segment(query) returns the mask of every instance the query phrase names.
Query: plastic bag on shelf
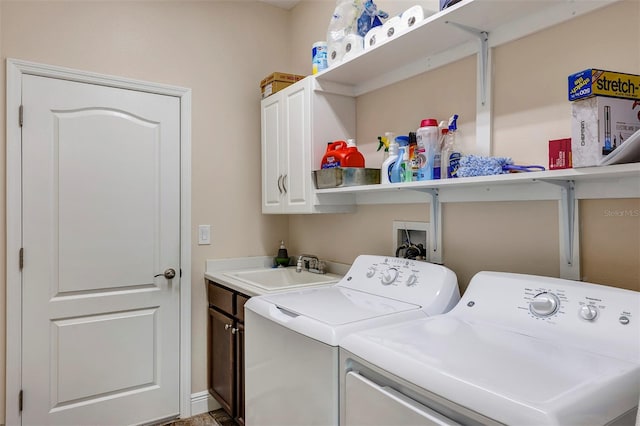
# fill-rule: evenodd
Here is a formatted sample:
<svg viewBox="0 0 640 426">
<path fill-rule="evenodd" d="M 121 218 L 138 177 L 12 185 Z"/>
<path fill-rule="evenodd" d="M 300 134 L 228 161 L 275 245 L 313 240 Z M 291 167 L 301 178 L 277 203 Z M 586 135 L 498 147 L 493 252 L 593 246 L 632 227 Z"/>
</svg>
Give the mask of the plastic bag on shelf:
<svg viewBox="0 0 640 426">
<path fill-rule="evenodd" d="M 363 7 L 362 0 L 337 0 L 336 5 L 329 24 L 327 32 L 327 44 L 329 52 L 331 46 L 341 43 L 344 38 L 349 34 L 353 34 L 357 32 L 357 21 Z"/>
<path fill-rule="evenodd" d="M 357 22 L 357 33 L 364 38 L 368 31 L 375 27 L 383 24 L 382 20 L 388 18 L 388 14 L 380 9 L 379 11 L 373 0 L 366 0 L 361 7 L 362 11 Z"/>
</svg>

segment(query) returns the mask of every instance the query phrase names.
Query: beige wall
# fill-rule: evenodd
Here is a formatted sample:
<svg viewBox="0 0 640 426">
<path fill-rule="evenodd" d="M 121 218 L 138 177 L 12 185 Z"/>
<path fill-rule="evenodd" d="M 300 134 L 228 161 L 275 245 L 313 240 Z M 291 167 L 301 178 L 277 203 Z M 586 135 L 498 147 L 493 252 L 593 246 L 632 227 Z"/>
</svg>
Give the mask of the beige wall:
<svg viewBox="0 0 640 426">
<path fill-rule="evenodd" d="M 197 224 L 212 224 L 211 246 L 192 245 L 192 392 L 206 390 L 206 306 L 203 276 L 205 259 L 274 254 L 280 239 L 287 239 L 290 252 L 309 251 L 334 261 L 350 262 L 360 253 L 386 254 L 391 252 L 391 222 L 395 219 L 428 221 L 428 205 L 360 206 L 356 214 L 300 216 L 261 215 L 260 208 L 260 123 L 258 82 L 272 71 L 311 73 L 311 43 L 323 39 L 335 1 L 304 1 L 290 12 L 252 1 L 112 1 L 78 2 L 0 1 L 0 76 L 4 78 L 4 60 L 8 57 L 193 88 L 192 240 L 196 241 Z M 523 162 L 546 163 L 546 140 L 569 135 L 569 105 L 565 98 L 565 84 L 568 73 L 592 66 L 640 73 L 640 37 L 629 37 L 628 28 L 638 28 L 640 5 L 636 0 L 627 0 L 608 8 L 495 50 L 495 152 Z M 550 202 L 451 204 L 444 205 L 444 262 L 458 273 L 463 288 L 474 273 L 484 268 L 551 275 L 558 275 L 557 205 Z M 375 151 L 375 137 L 388 130 L 400 133 L 416 128 L 420 119 L 429 115 L 444 119 L 454 112 L 461 114 L 460 141 L 467 150 L 474 146 L 475 61 L 470 58 L 358 98 L 357 138 L 370 166 L 378 166 L 382 159 Z M 586 277 L 609 284 L 637 288 L 640 281 L 638 237 L 640 230 L 639 217 L 615 218 L 604 212 L 640 209 L 640 200 L 583 202 L 583 267 Z M 4 83 L 0 85 L 0 141 L 5 138 Z M 0 149 L 0 203 L 5 204 L 4 149 Z M 0 273 L 4 276 L 5 229 L 0 230 Z M 0 376 L 4 376 L 4 338 L 0 338 Z M 386 6 L 382 0 L 377 3 L 393 12 L 396 2 Z M 598 246 L 616 257 L 604 258 Z M 0 404 L 4 404 L 4 387 L 0 387 Z M 0 329 L 4 330 L 4 315 L 0 315 Z M 592 37 L 594 27 L 602 37 Z"/>
<path fill-rule="evenodd" d="M 640 74 L 640 2 L 627 0 L 494 49 L 494 122 L 493 155 L 512 157 L 519 164 L 547 164 L 547 140 L 570 136 L 570 105 L 566 95 L 567 75 L 592 66 Z M 462 290 L 477 271 L 487 269 L 555 276 L 559 275 L 558 205 L 554 202 L 529 202 L 500 203 L 452 203 L 443 205 L 443 262 L 457 272 Z M 376 137 L 388 131 L 404 134 L 418 127 L 420 118 L 433 116 L 443 121 L 453 113 L 459 113 L 459 137 L 463 152 L 473 153 L 475 136 L 475 58 L 466 58 L 444 67 L 362 96 L 357 99 L 357 133 L 359 149 L 365 154 L 367 166 L 378 167 L 383 159 L 376 151 Z M 589 281 L 640 290 L 640 199 L 625 200 L 591 200 L 581 202 L 582 258 L 582 277 Z M 356 214 L 316 216 L 292 216 L 289 223 L 289 236 L 295 247 L 332 260 L 350 262 L 360 253 L 391 254 L 392 220 L 429 220 L 428 205 L 401 205 L 396 206 L 360 206 Z M 292 63 L 299 72 L 309 61 L 306 44 L 324 37 L 326 26 L 316 22 L 313 26 L 294 23 L 292 38 L 305 41 L 294 52 Z M 334 2 L 303 2 L 293 10 L 293 17 L 331 15 Z M 632 212 L 624 217 L 607 215 L 607 211 Z M 392 0 L 375 2 L 384 9 Z"/>
<path fill-rule="evenodd" d="M 4 69 L 7 57 L 192 88 L 192 221 L 193 225 L 192 276 L 192 392 L 206 390 L 206 299 L 203 276 L 205 259 L 267 254 L 276 250 L 279 240 L 288 238 L 287 217 L 261 215 L 260 176 L 260 142 L 259 81 L 274 70 L 286 70 L 290 51 L 282 47 L 288 42 L 290 12 L 255 1 L 214 2 L 210 1 L 113 1 L 68 1 L 0 1 L 0 52 L 2 56 L 0 94 L 0 141 L 5 141 Z M 197 224 L 212 224 L 212 246 L 197 246 Z M 0 202 L 3 206 L 0 210 L 4 222 L 5 148 L 0 150 Z M 5 227 L 0 230 L 0 263 L 4 277 Z M 4 377 L 4 338 L 0 338 L 0 377 Z M 0 407 L 4 406 L 4 386 L 0 384 Z M 0 292 L 3 302 L 5 295 L 3 278 Z M 0 318 L 3 331 L 5 317 L 3 308 Z M 0 414 L 0 424 L 4 418 L 4 409 Z"/>
</svg>

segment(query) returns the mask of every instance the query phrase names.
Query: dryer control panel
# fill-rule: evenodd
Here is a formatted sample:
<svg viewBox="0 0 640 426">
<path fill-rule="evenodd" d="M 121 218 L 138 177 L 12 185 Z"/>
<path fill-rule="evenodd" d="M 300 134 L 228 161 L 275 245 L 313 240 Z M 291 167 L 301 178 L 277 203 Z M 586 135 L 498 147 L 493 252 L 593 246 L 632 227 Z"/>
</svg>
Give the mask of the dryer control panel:
<svg viewBox="0 0 640 426">
<path fill-rule="evenodd" d="M 548 277 L 494 272 L 479 272 L 473 279 L 455 311 L 466 317 L 471 317 L 475 320 L 487 321 L 536 337 L 555 339 L 568 342 L 575 341 L 576 345 L 588 348 L 609 351 L 612 355 L 625 353 L 640 362 L 640 293 L 633 291 L 595 284 Z"/>
</svg>

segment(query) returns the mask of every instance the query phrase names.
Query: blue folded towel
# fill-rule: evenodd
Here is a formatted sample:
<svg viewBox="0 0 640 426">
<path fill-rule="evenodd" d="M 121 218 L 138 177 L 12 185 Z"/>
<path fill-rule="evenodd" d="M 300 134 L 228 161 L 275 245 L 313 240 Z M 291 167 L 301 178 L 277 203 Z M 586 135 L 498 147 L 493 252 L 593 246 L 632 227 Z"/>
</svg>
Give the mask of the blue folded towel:
<svg viewBox="0 0 640 426">
<path fill-rule="evenodd" d="M 457 177 L 466 177 L 483 176 L 503 174 L 513 172 L 545 171 L 545 167 L 536 165 L 530 166 L 522 166 L 514 165 L 511 158 L 503 157 L 487 157 L 471 155 L 461 157 L 459 161 L 459 166 L 457 172 Z"/>
</svg>

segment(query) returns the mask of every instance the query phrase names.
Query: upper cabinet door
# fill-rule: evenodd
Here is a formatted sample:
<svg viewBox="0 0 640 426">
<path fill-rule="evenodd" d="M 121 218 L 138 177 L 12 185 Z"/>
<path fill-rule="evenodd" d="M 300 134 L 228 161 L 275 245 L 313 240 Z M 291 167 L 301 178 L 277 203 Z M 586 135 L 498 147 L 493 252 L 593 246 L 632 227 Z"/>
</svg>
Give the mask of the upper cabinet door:
<svg viewBox="0 0 640 426">
<path fill-rule="evenodd" d="M 283 118 L 282 117 L 283 102 L 279 96 L 272 95 L 272 96 L 262 101 L 261 116 L 262 178 L 262 209 L 263 213 L 279 213 L 282 209 L 283 191 L 282 186 L 283 174 L 281 162 L 280 145 Z"/>
<path fill-rule="evenodd" d="M 285 126 L 281 148 L 283 149 L 282 156 L 286 165 L 286 171 L 283 179 L 285 190 L 285 203 L 287 212 L 308 212 L 311 206 L 310 197 L 313 189 L 311 155 L 311 132 L 309 96 L 310 98 L 309 80 L 292 90 L 285 92 L 284 98 L 285 106 Z"/>
</svg>

